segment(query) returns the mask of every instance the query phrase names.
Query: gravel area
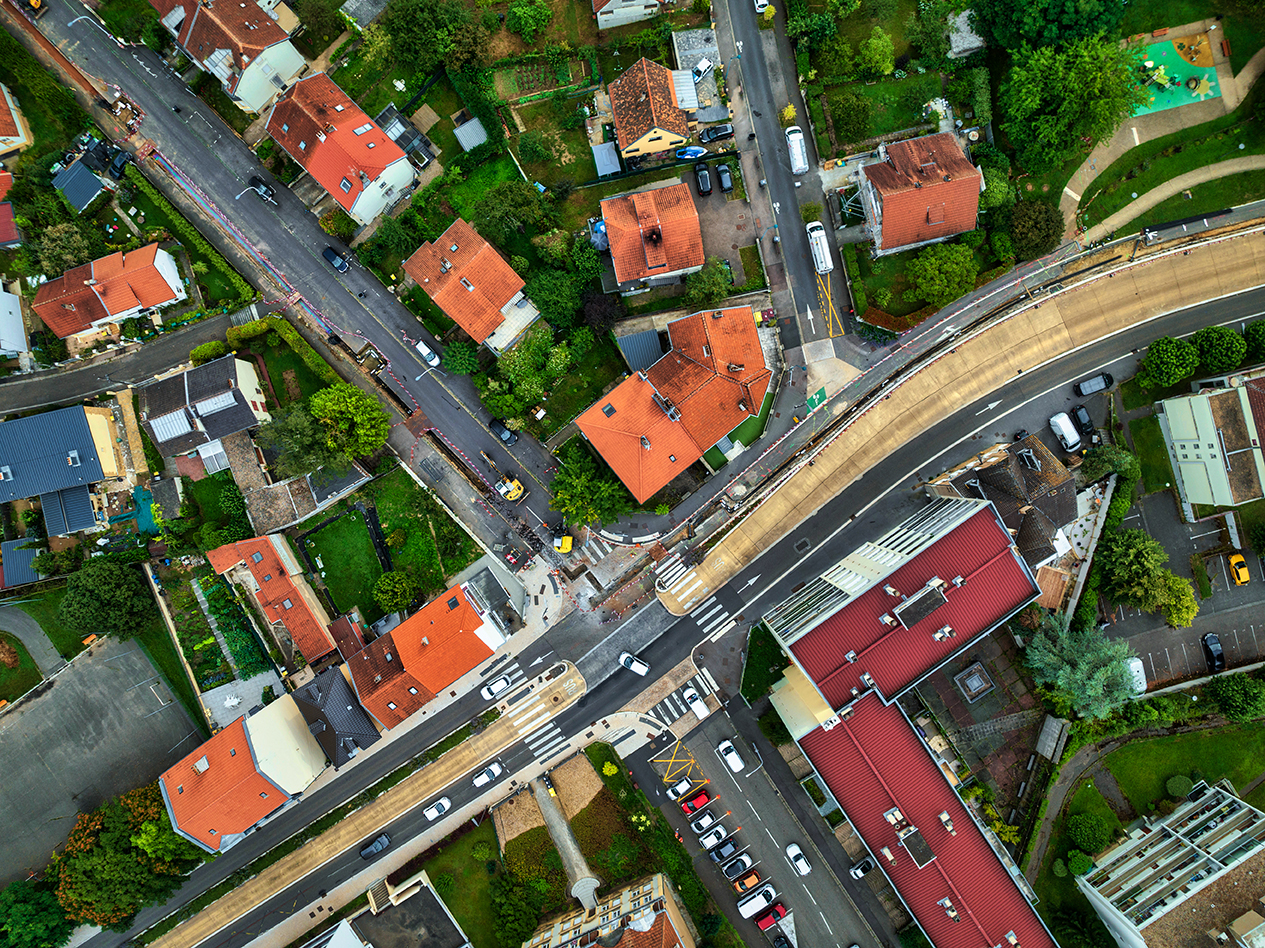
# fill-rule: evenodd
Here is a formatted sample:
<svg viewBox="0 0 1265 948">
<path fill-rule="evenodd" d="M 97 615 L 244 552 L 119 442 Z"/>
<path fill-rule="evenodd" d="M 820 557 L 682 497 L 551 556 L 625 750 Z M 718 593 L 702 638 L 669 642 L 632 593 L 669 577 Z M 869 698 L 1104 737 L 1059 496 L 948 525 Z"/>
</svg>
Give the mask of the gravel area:
<svg viewBox="0 0 1265 948">
<path fill-rule="evenodd" d="M 568 820 L 572 819 L 589 804 L 605 785 L 585 754 L 579 754 L 560 765 L 549 774 L 557 793 L 559 802 L 564 814 Z"/>
<path fill-rule="evenodd" d="M 536 827 L 546 825 L 543 816 L 530 790 L 526 789 L 519 792 L 493 809 L 494 824 L 499 844 L 503 853 L 506 844 L 515 837 Z"/>
</svg>

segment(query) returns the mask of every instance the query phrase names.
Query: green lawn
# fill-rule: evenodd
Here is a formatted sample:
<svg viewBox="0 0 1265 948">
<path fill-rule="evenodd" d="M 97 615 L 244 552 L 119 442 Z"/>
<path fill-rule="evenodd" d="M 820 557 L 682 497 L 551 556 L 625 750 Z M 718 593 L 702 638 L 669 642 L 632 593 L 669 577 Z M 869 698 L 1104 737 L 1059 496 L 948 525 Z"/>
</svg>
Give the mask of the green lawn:
<svg viewBox="0 0 1265 948">
<path fill-rule="evenodd" d="M 212 307 L 222 302 L 237 299 L 237 292 L 226 275 L 222 273 L 211 259 L 198 249 L 182 244 L 192 264 L 200 262 L 206 265 L 206 273 L 197 274 L 197 281 L 202 288 L 207 307 Z M 162 227 L 176 236 L 180 232 L 167 210 L 159 206 L 138 188 L 133 188 L 133 200 L 129 204 L 119 202 L 125 213 L 129 207 L 137 207 L 138 215 L 132 217 L 144 231 Z M 138 216 L 143 215 L 145 219 L 143 224 L 139 223 Z"/>
<path fill-rule="evenodd" d="M 910 315 L 922 308 L 921 301 L 905 302 L 904 293 L 911 286 L 905 275 L 905 269 L 919 251 L 912 250 L 873 259 L 868 253 L 859 252 L 857 256 L 868 302 L 890 315 L 898 318 Z M 883 288 L 891 292 L 891 299 L 881 306 L 876 297 Z"/>
<path fill-rule="evenodd" d="M 559 210 L 560 226 L 569 231 L 576 231 L 584 227 L 588 219 L 600 216 L 600 201 L 608 197 L 635 190 L 648 184 L 680 177 L 682 169 L 678 167 L 659 167 L 643 174 L 601 183 L 593 186 L 577 188 L 567 199 Z"/>
<path fill-rule="evenodd" d="M 326 387 L 326 383 L 315 374 L 295 351 L 283 342 L 278 346 L 270 346 L 262 351 L 265 366 L 274 390 L 283 407 L 296 400 L 306 399 L 322 388 Z M 286 373 L 292 373 L 293 382 L 297 387 L 297 398 L 292 397 L 294 386 L 287 387 Z"/>
<path fill-rule="evenodd" d="M 450 188 L 447 192 L 446 196 L 457 215 L 466 220 L 474 220 L 474 206 L 495 185 L 508 181 L 523 180 L 510 155 L 501 155 L 480 165 L 469 173 L 463 182 Z"/>
<path fill-rule="evenodd" d="M 729 434 L 730 441 L 740 442 L 745 446 L 749 446 L 763 433 L 774 399 L 774 395 L 770 392 L 765 395 L 761 409 L 758 415 L 743 422 Z"/>
<path fill-rule="evenodd" d="M 402 109 L 424 82 L 426 77 L 415 75 L 413 64 L 388 61 L 381 64 L 369 65 L 364 62 L 359 49 L 333 78 L 370 117 L 374 117 L 387 105 L 393 103 Z M 394 84 L 395 80 L 403 80 L 404 90 L 397 90 Z"/>
<path fill-rule="evenodd" d="M 81 642 L 86 635 L 81 634 L 63 624 L 58 617 L 58 611 L 67 589 L 62 586 L 42 592 L 36 597 L 25 597 L 28 601 L 17 603 L 18 607 L 29 614 L 41 627 L 59 653 L 68 660 L 86 648 Z"/>
<path fill-rule="evenodd" d="M 917 126 L 933 120 L 925 117 L 909 104 L 916 99 L 920 106 L 941 94 L 941 82 L 938 73 L 929 72 L 922 75 L 912 74 L 903 80 L 883 80 L 873 84 L 859 82 L 850 84 L 853 91 L 869 100 L 871 104 L 871 135 L 876 136 Z"/>
<path fill-rule="evenodd" d="M 1193 775 L 1197 770 L 1210 784 L 1226 776 L 1238 788 L 1242 788 L 1265 771 L 1265 729 L 1255 725 L 1243 725 L 1190 733 L 1131 743 L 1103 759 L 1136 811 L 1145 813 L 1151 801 L 1167 797 L 1166 780 L 1175 775 Z"/>
<path fill-rule="evenodd" d="M 0 37 L 0 82 L 7 86 L 17 103 L 31 103 L 23 108 L 23 114 L 30 126 L 34 140 L 33 146 L 21 155 L 22 164 L 52 152 L 64 150 L 71 139 L 83 129 L 92 126 L 90 118 L 76 105 L 70 103 L 64 108 L 54 108 L 52 104 L 64 101 L 64 89 L 53 75 L 34 59 L 18 41 L 6 31 Z"/>
<path fill-rule="evenodd" d="M 1121 230 L 1127 232 L 1183 218 L 1211 212 L 1259 200 L 1265 197 L 1265 171 L 1258 170 L 1236 174 L 1190 188 L 1191 198 L 1186 198 L 1182 193 L 1169 198 L 1122 226 Z"/>
<path fill-rule="evenodd" d="M 451 519 L 431 495 L 421 489 L 404 468 L 398 468 L 369 484 L 364 490 L 373 496 L 384 536 L 389 536 L 395 529 L 402 529 L 406 535 L 405 545 L 391 550 L 392 563 L 398 568 L 409 572 L 429 595 L 446 589 L 445 579 L 459 572 L 482 555 L 482 551 L 458 524 Z"/>
<path fill-rule="evenodd" d="M 582 103 L 583 99 L 569 98 L 560 105 L 548 98 L 518 111 L 528 131 L 539 132 L 554 152 L 553 158 L 537 162 L 525 162 L 518 146 L 518 136 L 511 138 L 511 144 L 529 179 L 548 185 L 562 179 L 568 179 L 575 184 L 594 180 L 598 174 L 583 125 L 573 129 L 565 129 L 561 123 L 564 117 Z"/>
<path fill-rule="evenodd" d="M 774 682 L 780 678 L 789 661 L 773 636 L 761 622 L 752 627 L 748 641 L 747 653 L 742 676 L 741 692 L 748 702 L 753 702 L 767 693 Z"/>
<path fill-rule="evenodd" d="M 746 280 L 745 285 L 740 289 L 744 292 L 752 292 L 767 286 L 767 279 L 760 258 L 758 248 L 754 245 L 739 248 L 739 253 Z"/>
<path fill-rule="evenodd" d="M 0 630 L 0 640 L 13 647 L 19 656 L 19 665 L 12 669 L 0 662 L 0 698 L 9 701 L 15 700 L 40 683 L 42 677 L 36 664 L 23 644 L 16 636 Z"/>
<path fill-rule="evenodd" d="M 1140 462 L 1144 487 L 1147 494 L 1167 489 L 1173 481 L 1173 473 L 1157 416 L 1153 415 L 1129 421 L 1129 427 L 1135 450 Z"/>
<path fill-rule="evenodd" d="M 450 117 L 464 107 L 464 103 L 445 73 L 427 92 L 424 101 L 439 116 L 439 121 L 426 132 L 427 137 L 441 150 L 440 161 L 444 162 L 463 152 L 455 136 L 454 125 Z"/>
<path fill-rule="evenodd" d="M 564 378 L 559 381 L 544 404 L 548 413 L 540 425 L 546 437 L 554 433 L 595 401 L 606 387 L 626 373 L 627 367 L 622 356 L 608 334 L 602 334 L 591 349 L 578 364 L 572 367 Z"/>
<path fill-rule="evenodd" d="M 704 453 L 703 458 L 709 467 L 714 471 L 718 471 L 728 463 L 727 459 L 721 451 L 714 445 Z"/>
<path fill-rule="evenodd" d="M 220 503 L 220 495 L 224 487 L 224 482 L 217 478 L 209 476 L 192 483 L 192 492 L 194 499 L 198 506 L 201 519 L 206 522 L 222 523 L 226 518 L 226 514 Z"/>
<path fill-rule="evenodd" d="M 1132 411 L 1174 396 L 1186 394 L 1191 391 L 1189 379 L 1183 380 L 1167 388 L 1153 389 L 1142 389 L 1136 376 L 1121 383 L 1121 392 L 1125 411 Z"/>
<path fill-rule="evenodd" d="M 473 948 L 500 948 L 495 930 L 496 920 L 491 894 L 491 881 L 494 876 L 487 871 L 487 862 L 476 859 L 472 852 L 475 845 L 481 842 L 486 844 L 495 856 L 497 844 L 493 821 L 488 819 L 475 829 L 443 848 L 423 865 L 432 882 L 442 874 L 449 874 L 455 879 L 455 886 L 445 898 L 445 903 L 469 939 Z"/>
<path fill-rule="evenodd" d="M 345 612 L 358 605 L 366 622 L 371 623 L 382 617 L 383 613 L 372 596 L 373 587 L 383 571 L 361 514 L 353 510 L 306 538 L 307 552 L 340 612 Z M 315 563 L 319 556 L 323 567 Z"/>
</svg>

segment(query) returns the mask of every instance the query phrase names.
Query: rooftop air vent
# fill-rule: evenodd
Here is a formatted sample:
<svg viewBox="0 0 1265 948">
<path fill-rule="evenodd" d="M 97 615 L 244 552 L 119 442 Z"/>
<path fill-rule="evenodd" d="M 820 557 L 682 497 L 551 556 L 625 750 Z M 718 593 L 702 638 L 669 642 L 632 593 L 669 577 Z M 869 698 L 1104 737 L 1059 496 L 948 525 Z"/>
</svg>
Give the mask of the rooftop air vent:
<svg viewBox="0 0 1265 948">
<path fill-rule="evenodd" d="M 643 449 L 650 450 L 651 446 L 650 441 L 647 436 L 643 435 L 640 438 L 640 442 Z"/>
<path fill-rule="evenodd" d="M 850 650 L 845 656 L 845 660 L 850 663 L 855 663 L 857 660 L 857 654 L 854 650 Z"/>
<path fill-rule="evenodd" d="M 956 835 L 953 822 L 947 811 L 943 811 L 939 816 L 940 821 L 946 830 L 952 835 Z"/>
<path fill-rule="evenodd" d="M 893 586 L 889 585 L 884 585 L 884 590 L 886 594 L 890 596 L 899 598 L 900 594 Z"/>
<path fill-rule="evenodd" d="M 712 312 L 712 319 L 719 319 L 723 318 L 724 312 L 723 310 L 717 310 Z"/>
<path fill-rule="evenodd" d="M 885 614 L 880 617 L 880 622 L 886 626 L 892 626 L 896 625 L 896 620 L 891 615 Z"/>
<path fill-rule="evenodd" d="M 946 897 L 936 903 L 941 906 L 952 920 L 959 923 L 962 919 L 950 899 Z"/>
<path fill-rule="evenodd" d="M 868 672 L 861 675 L 861 679 L 862 683 L 871 688 L 875 688 L 875 682 L 871 675 Z"/>
<path fill-rule="evenodd" d="M 955 586 L 959 588 L 963 587 L 966 583 L 965 577 L 958 575 L 952 581 Z"/>
</svg>

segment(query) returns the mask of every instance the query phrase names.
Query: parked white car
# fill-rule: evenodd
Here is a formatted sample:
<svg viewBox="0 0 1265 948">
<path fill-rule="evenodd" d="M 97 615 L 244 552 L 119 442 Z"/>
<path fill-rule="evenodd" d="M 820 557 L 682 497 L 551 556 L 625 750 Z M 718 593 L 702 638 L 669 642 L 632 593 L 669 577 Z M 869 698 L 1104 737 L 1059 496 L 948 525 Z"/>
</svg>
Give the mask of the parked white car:
<svg viewBox="0 0 1265 948">
<path fill-rule="evenodd" d="M 511 681 L 509 676 L 502 676 L 486 684 L 480 692 L 482 698 L 486 700 L 492 700 L 510 688 Z"/>
<path fill-rule="evenodd" d="M 451 801 L 449 797 L 444 797 L 423 810 L 424 815 L 429 821 L 433 821 L 451 809 Z"/>
<path fill-rule="evenodd" d="M 811 871 L 811 866 L 803 852 L 801 847 L 796 843 L 791 843 L 786 848 L 786 854 L 788 859 L 800 876 L 807 876 Z"/>
<path fill-rule="evenodd" d="M 740 774 L 746 767 L 745 762 L 738 752 L 733 742 L 727 739 L 717 746 L 717 751 L 719 755 L 734 774 Z"/>
<path fill-rule="evenodd" d="M 477 788 L 483 787 L 489 784 L 503 773 L 503 766 L 498 762 L 494 761 L 473 778 L 473 786 Z"/>
</svg>

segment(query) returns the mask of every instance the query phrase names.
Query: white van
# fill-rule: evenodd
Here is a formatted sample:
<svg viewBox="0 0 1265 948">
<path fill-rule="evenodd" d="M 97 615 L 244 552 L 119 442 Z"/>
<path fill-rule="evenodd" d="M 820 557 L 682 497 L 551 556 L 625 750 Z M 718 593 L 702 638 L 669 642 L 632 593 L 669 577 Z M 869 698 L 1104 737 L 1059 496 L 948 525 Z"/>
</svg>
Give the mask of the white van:
<svg viewBox="0 0 1265 948">
<path fill-rule="evenodd" d="M 1130 674 L 1136 695 L 1141 695 L 1145 694 L 1147 690 L 1147 681 L 1144 664 L 1140 658 L 1136 657 L 1132 657 L 1128 661 L 1126 666 Z"/>
<path fill-rule="evenodd" d="M 755 892 L 738 902 L 737 906 L 741 916 L 745 918 L 750 918 L 774 903 L 776 896 L 776 892 L 771 884 L 766 884 Z"/>
<path fill-rule="evenodd" d="M 803 133 L 800 127 L 792 126 L 786 129 L 785 134 L 791 161 L 791 168 L 793 175 L 801 175 L 808 172 L 809 168 L 807 151 Z"/>
<path fill-rule="evenodd" d="M 697 691 L 693 686 L 688 686 L 682 690 L 682 697 L 686 704 L 695 715 L 700 722 L 710 714 L 710 710 Z"/>
<path fill-rule="evenodd" d="M 1066 412 L 1060 412 L 1049 419 L 1049 424 L 1064 450 L 1071 452 L 1077 451 L 1081 446 L 1081 438 L 1079 433 Z"/>
<path fill-rule="evenodd" d="M 829 274 L 833 269 L 833 263 L 824 226 L 819 222 L 811 222 L 806 227 L 810 249 L 815 269 L 818 274 Z"/>
</svg>

